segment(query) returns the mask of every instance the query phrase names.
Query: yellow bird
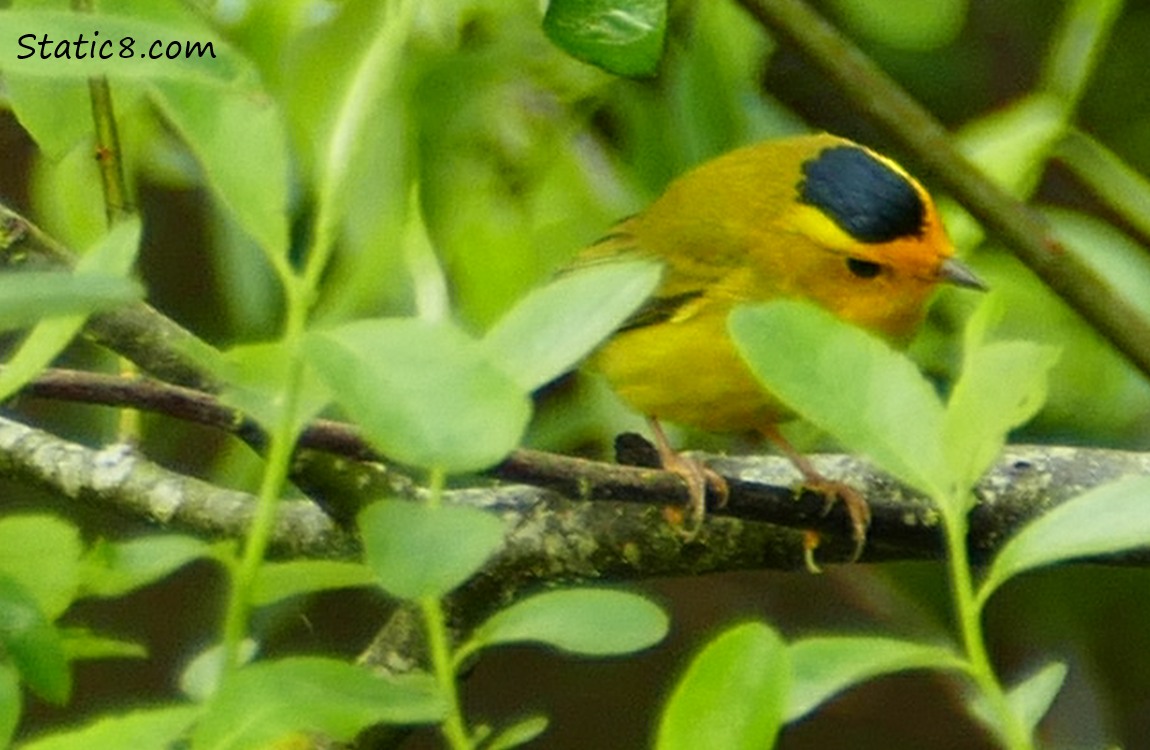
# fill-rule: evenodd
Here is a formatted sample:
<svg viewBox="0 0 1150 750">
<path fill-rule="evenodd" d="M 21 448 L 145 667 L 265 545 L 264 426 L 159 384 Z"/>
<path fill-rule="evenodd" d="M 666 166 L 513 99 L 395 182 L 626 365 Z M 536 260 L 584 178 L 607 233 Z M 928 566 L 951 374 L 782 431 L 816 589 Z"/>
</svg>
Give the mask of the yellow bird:
<svg viewBox="0 0 1150 750">
<path fill-rule="evenodd" d="M 926 190 L 897 163 L 851 141 L 826 133 L 765 142 L 729 152 L 678 177 L 648 209 L 627 219 L 577 258 L 577 266 L 639 256 L 657 259 L 665 265 L 661 284 L 647 304 L 597 350 L 591 361 L 627 403 L 650 419 L 664 467 L 683 475 L 691 490 L 693 518 L 701 520 L 707 480 L 723 495 L 726 483 L 698 464 L 672 451 L 659 425 L 660 419 L 713 432 L 759 431 L 778 445 L 803 473 L 806 485 L 843 500 L 853 521 L 858 552 L 864 540 L 870 509 L 854 489 L 825 480 L 783 439 L 776 426 L 794 416 L 779 401 L 761 387 L 739 355 L 727 333 L 727 314 L 738 304 L 799 297 L 817 303 L 843 319 L 870 330 L 900 346 L 908 342 L 922 320 L 928 298 L 940 282 L 984 289 L 973 272 L 956 260 L 934 204 Z"/>
</svg>

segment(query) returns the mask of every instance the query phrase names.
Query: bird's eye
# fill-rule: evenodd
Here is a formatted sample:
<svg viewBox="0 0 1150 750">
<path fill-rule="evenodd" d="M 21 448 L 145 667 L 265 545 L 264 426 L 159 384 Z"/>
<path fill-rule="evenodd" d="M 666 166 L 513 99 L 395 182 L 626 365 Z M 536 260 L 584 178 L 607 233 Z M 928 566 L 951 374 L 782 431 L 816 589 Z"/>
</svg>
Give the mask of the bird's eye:
<svg viewBox="0 0 1150 750">
<path fill-rule="evenodd" d="M 881 266 L 876 263 L 851 257 L 847 259 L 847 267 L 853 275 L 862 279 L 870 279 L 876 277 L 881 271 Z"/>
</svg>

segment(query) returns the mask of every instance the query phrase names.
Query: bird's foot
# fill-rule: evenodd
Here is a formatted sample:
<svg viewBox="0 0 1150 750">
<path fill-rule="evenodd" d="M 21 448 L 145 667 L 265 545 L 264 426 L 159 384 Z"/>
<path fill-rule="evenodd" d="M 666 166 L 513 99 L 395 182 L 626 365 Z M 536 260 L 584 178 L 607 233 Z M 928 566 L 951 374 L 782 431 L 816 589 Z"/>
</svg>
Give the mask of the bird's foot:
<svg viewBox="0 0 1150 750">
<path fill-rule="evenodd" d="M 706 515 L 706 502 L 708 490 L 712 491 L 717 498 L 716 505 L 724 508 L 729 497 L 729 486 L 723 477 L 700 461 L 679 453 L 672 448 L 659 422 L 653 418 L 649 420 L 662 467 L 666 471 L 673 473 L 681 477 L 687 485 L 689 495 L 686 517 L 680 525 L 680 532 L 687 541 L 692 540 L 697 536 Z"/>
</svg>

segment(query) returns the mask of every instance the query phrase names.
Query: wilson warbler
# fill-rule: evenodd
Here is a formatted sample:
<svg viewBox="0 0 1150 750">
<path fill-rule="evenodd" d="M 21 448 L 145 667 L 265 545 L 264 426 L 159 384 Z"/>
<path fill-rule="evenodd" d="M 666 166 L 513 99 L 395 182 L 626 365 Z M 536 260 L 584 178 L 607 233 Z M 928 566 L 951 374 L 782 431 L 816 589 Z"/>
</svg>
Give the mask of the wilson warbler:
<svg viewBox="0 0 1150 750">
<path fill-rule="evenodd" d="M 735 150 L 697 167 L 674 181 L 648 209 L 621 222 L 611 233 L 579 255 L 577 265 L 634 257 L 658 258 L 665 266 L 660 286 L 644 306 L 593 355 L 590 365 L 601 372 L 625 402 L 649 418 L 664 467 L 683 475 L 691 491 L 692 517 L 701 521 L 708 480 L 723 498 L 726 484 L 708 469 L 673 452 L 659 426 L 660 419 L 715 432 L 758 431 L 780 446 L 804 475 L 804 485 L 842 499 L 853 521 L 857 555 L 865 539 L 870 509 L 854 489 L 823 479 L 782 437 L 775 425 L 794 416 L 759 384 L 738 354 L 727 332 L 728 313 L 738 304 L 786 297 L 808 299 L 900 346 L 909 341 L 922 319 L 929 296 L 940 282 L 984 289 L 973 272 L 956 260 L 933 201 L 924 188 L 895 162 L 851 141 L 825 133 L 770 141 Z"/>
</svg>

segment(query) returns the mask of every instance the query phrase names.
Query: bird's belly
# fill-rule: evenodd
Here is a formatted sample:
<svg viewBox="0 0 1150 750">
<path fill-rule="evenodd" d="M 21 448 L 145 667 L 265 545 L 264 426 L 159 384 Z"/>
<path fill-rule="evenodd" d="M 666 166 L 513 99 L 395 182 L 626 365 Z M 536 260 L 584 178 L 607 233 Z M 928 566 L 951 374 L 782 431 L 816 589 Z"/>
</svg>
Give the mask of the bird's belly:
<svg viewBox="0 0 1150 750">
<path fill-rule="evenodd" d="M 735 349 L 726 330 L 726 310 L 697 315 L 683 321 L 669 321 L 620 333 L 605 344 L 593 358 L 591 365 L 603 373 L 615 390 L 628 404 L 645 415 L 709 431 L 734 432 L 755 429 L 790 418 L 791 414 L 761 387 Z"/>
</svg>

